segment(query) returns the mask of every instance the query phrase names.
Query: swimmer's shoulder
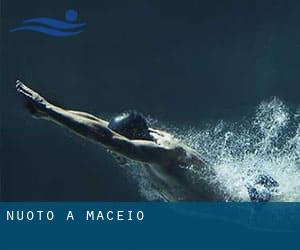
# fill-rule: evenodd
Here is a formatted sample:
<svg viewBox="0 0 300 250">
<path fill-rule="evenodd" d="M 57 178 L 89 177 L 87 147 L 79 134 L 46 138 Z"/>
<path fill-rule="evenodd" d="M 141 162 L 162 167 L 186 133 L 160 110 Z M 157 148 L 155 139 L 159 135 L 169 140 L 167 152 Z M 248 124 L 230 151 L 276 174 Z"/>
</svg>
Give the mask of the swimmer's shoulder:
<svg viewBox="0 0 300 250">
<path fill-rule="evenodd" d="M 197 165 L 201 166 L 206 164 L 203 158 L 197 151 L 183 144 L 179 143 L 178 144 L 174 144 L 170 149 L 171 158 L 177 162 L 178 162 L 179 165 L 184 166 L 193 165 Z"/>
</svg>

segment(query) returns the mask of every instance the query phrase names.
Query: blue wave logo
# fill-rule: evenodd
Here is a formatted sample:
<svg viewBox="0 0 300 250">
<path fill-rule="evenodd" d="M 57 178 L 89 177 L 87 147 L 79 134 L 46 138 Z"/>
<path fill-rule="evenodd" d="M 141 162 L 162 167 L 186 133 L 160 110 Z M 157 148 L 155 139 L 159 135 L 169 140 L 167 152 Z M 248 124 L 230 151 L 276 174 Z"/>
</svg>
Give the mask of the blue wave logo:
<svg viewBox="0 0 300 250">
<path fill-rule="evenodd" d="M 10 32 L 25 31 L 30 31 L 39 32 L 50 36 L 61 37 L 65 37 L 77 35 L 84 31 L 83 28 L 86 24 L 84 23 L 75 23 L 78 17 L 78 13 L 74 10 L 70 9 L 65 12 L 65 21 L 63 21 L 51 18 L 42 17 L 24 20 L 23 25 L 9 30 Z"/>
</svg>

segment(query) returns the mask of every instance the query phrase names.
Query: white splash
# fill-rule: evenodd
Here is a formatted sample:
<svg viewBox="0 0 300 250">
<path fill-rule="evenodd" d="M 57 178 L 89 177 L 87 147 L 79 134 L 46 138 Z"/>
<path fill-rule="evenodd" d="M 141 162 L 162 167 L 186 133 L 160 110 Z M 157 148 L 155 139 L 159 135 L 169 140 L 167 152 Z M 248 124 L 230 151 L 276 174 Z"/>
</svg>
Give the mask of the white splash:
<svg viewBox="0 0 300 250">
<path fill-rule="evenodd" d="M 259 173 L 266 173 L 274 178 L 279 184 L 279 194 L 273 199 L 279 201 L 300 201 L 300 112 L 291 113 L 285 104 L 277 98 L 274 98 L 270 101 L 261 103 L 257 109 L 255 115 L 249 119 L 243 119 L 239 122 L 232 123 L 224 121 L 221 121 L 215 125 L 210 125 L 209 128 L 201 131 L 194 129 L 186 131 L 176 129 L 176 136 L 186 144 L 195 149 L 215 168 L 220 185 L 219 189 L 227 195 L 228 199 L 239 201 L 249 201 L 249 197 L 245 185 Z M 132 166 L 131 171 L 138 183 L 141 193 L 148 199 L 152 200 L 160 197 L 160 192 L 151 185 L 151 179 L 146 171 L 141 168 Z M 197 171 L 192 173 L 197 176 Z"/>
</svg>

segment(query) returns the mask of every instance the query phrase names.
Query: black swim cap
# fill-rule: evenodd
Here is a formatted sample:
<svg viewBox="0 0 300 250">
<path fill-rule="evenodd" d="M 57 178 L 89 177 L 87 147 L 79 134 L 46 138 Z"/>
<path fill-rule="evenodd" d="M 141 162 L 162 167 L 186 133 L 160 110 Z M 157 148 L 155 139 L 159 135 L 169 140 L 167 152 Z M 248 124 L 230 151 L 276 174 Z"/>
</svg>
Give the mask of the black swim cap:
<svg viewBox="0 0 300 250">
<path fill-rule="evenodd" d="M 146 119 L 144 115 L 138 112 L 134 111 L 130 111 L 128 112 L 124 112 L 110 120 L 108 127 L 112 130 L 130 139 L 134 139 L 153 140 L 153 139 L 149 132 L 148 128 L 149 128 L 147 119 Z"/>
</svg>

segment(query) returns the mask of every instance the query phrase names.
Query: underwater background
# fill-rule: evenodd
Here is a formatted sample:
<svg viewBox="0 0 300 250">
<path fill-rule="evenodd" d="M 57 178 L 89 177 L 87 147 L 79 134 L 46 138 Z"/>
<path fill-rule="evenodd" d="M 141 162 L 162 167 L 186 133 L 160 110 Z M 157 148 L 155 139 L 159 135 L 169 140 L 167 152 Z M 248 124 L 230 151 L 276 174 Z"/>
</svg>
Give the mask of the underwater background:
<svg viewBox="0 0 300 250">
<path fill-rule="evenodd" d="M 126 171 L 101 147 L 84 140 L 48 122 L 32 119 L 24 109 L 22 102 L 15 90 L 15 80 L 20 79 L 54 103 L 70 109 L 86 111 L 107 119 L 122 111 L 135 109 L 157 121 L 154 125 L 174 133 L 185 142 L 200 151 L 215 167 L 226 192 L 237 200 L 248 200 L 244 185 L 250 172 L 262 171 L 270 174 L 280 183 L 281 191 L 280 201 L 300 201 L 299 162 L 300 131 L 299 126 L 300 112 L 300 57 L 299 2 L 278 0 L 268 1 L 124 1 L 65 1 L 32 1 L 2 0 L 1 5 L 1 148 L 1 201 L 39 201 L 80 200 L 131 201 L 151 200 L 156 198 L 140 170 Z M 54 37 L 31 31 L 8 32 L 28 18 L 46 17 L 65 20 L 65 12 L 70 9 L 76 10 L 78 23 L 85 23 L 84 30 L 75 36 L 65 37 Z"/>
</svg>

